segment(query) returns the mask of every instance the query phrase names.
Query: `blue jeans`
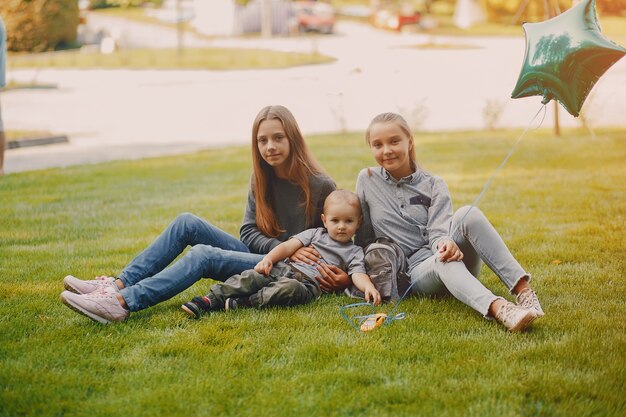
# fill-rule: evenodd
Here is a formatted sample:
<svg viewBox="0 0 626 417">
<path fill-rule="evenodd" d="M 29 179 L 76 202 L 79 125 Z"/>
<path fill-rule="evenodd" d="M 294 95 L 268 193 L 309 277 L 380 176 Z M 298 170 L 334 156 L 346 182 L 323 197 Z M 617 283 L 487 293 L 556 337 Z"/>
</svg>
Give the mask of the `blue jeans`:
<svg viewBox="0 0 626 417">
<path fill-rule="evenodd" d="M 118 277 L 126 287 L 120 291 L 130 311 L 138 311 L 159 303 L 176 295 L 188 288 L 203 277 L 224 281 L 231 276 L 253 268 L 264 256 L 250 253 L 249 249 L 239 240 L 207 222 L 189 213 L 180 214 L 161 234 L 161 235 L 127 265 Z M 193 246 L 185 255 L 170 265 L 188 246 Z"/>
<path fill-rule="evenodd" d="M 477 207 L 473 207 L 464 219 L 463 218 L 470 206 L 465 206 L 456 211 L 452 219 L 453 239 L 458 245 L 464 256 L 462 261 L 442 262 L 438 259 L 437 255 L 433 255 L 417 265 L 409 265 L 409 271 L 414 292 L 423 295 L 439 295 L 450 294 L 487 317 L 490 304 L 500 297 L 496 296 L 477 279 L 483 261 L 497 275 L 510 292 L 521 279 L 530 280 L 530 276 L 515 259 L 497 232 L 484 215 Z M 462 218 L 463 222 L 457 227 Z"/>
</svg>

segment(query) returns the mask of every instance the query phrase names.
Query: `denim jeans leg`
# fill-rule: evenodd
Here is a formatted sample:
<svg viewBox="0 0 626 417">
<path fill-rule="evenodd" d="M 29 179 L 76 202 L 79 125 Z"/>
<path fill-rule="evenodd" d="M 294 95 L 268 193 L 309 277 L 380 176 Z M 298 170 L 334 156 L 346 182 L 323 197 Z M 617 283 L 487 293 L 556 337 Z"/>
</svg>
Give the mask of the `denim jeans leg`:
<svg viewBox="0 0 626 417">
<path fill-rule="evenodd" d="M 415 267 L 410 273 L 411 281 L 413 284 L 413 291 L 421 295 L 438 296 L 443 295 L 449 292 L 454 297 L 479 312 L 484 316 L 488 316 L 488 309 L 492 302 L 499 298 L 483 285 L 476 277 L 471 274 L 463 262 L 456 261 L 452 262 L 441 262 L 435 254 Z"/>
<path fill-rule="evenodd" d="M 452 223 L 453 238 L 467 259 L 466 263 L 480 266 L 478 259 L 482 259 L 507 287 L 511 291 L 521 278 L 530 280 L 530 276 L 521 266 L 513 256 L 504 242 L 495 229 L 481 211 L 476 207 L 465 206 L 455 212 Z M 473 267 L 468 267 L 474 275 Z M 461 225 L 457 226 L 462 219 Z"/>
<path fill-rule="evenodd" d="M 248 248 L 238 239 L 230 235 L 202 219 L 189 213 L 182 213 L 161 233 L 161 235 L 127 265 L 118 277 L 126 287 L 133 286 L 144 278 L 151 277 L 160 272 L 165 268 L 190 245 L 192 246 L 200 244 L 209 245 L 219 248 L 242 252 L 249 252 Z"/>
<path fill-rule="evenodd" d="M 131 311 L 138 311 L 159 303 L 176 295 L 188 288 L 203 277 L 224 281 L 231 276 L 253 268 L 262 259 L 263 255 L 227 250 L 207 245 L 198 244 L 192 247 L 184 256 L 167 268 L 153 276 L 144 279 L 133 285 L 121 290 L 121 294 Z"/>
</svg>

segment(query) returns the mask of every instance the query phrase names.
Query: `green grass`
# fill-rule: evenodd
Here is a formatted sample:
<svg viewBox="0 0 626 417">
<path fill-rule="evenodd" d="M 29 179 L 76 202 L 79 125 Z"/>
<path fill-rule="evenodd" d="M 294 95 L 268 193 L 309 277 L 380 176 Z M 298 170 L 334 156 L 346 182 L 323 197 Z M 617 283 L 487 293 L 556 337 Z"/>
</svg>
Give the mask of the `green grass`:
<svg viewBox="0 0 626 417">
<path fill-rule="evenodd" d="M 282 68 L 295 66 L 317 64 L 330 62 L 335 59 L 316 53 L 292 53 L 255 49 L 203 48 L 186 48 L 180 56 L 177 49 L 148 49 L 126 50 L 117 51 L 110 54 L 102 54 L 95 52 L 72 50 L 31 54 L 9 54 L 8 62 L 11 69 L 28 68 L 116 68 L 141 69 L 147 68 L 160 69 L 201 69 L 222 70 L 245 69 Z"/>
<path fill-rule="evenodd" d="M 5 132 L 5 136 L 7 141 L 14 141 L 26 138 L 43 137 L 51 135 L 51 132 L 41 131 L 20 131 L 10 130 Z"/>
<path fill-rule="evenodd" d="M 217 149 L 191 155 L 55 169 L 7 175 L 0 180 L 0 416 L 188 416 L 193 415 L 240 416 L 622 416 L 626 414 L 626 293 L 624 228 L 626 213 L 626 130 L 600 130 L 593 141 L 585 131 L 567 131 L 558 139 L 546 131 L 529 132 L 479 204 L 532 277 L 547 315 L 524 334 L 510 334 L 454 299 L 406 299 L 399 308 L 408 317 L 369 334 L 356 333 L 339 315 L 339 308 L 353 301 L 342 295 L 327 295 L 311 305 L 294 308 L 214 314 L 199 321 L 188 320 L 179 306 L 193 296 L 207 291 L 211 281 L 204 280 L 169 301 L 135 314 L 125 323 L 103 326 L 69 310 L 59 302 L 63 276 L 70 273 L 86 278 L 99 274 L 116 274 L 180 212 L 192 211 L 235 235 L 242 217 L 250 171 L 249 147 Z M 416 143 L 421 165 L 447 180 L 456 208 L 471 202 L 501 161 L 520 131 L 419 134 Z M 361 134 L 309 137 L 313 151 L 341 187 L 353 189 L 358 170 L 373 163 Z M 486 268 L 480 278 L 498 294 L 506 296 L 506 290 Z"/>
</svg>

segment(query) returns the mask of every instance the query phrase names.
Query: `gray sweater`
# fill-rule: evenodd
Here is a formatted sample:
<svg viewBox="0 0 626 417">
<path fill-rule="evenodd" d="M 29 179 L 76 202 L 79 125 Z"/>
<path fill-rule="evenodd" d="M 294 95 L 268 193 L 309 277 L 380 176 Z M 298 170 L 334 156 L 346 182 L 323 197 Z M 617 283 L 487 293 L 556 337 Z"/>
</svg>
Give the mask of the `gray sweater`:
<svg viewBox="0 0 626 417">
<path fill-rule="evenodd" d="M 306 225 L 306 211 L 304 193 L 298 185 L 274 176 L 271 181 L 271 187 L 268 191 L 271 195 L 270 199 L 280 227 L 286 231 L 275 239 L 265 235 L 259 230 L 256 224 L 256 202 L 252 185 L 253 177 L 249 189 L 247 206 L 240 231 L 240 240 L 249 248 L 252 253 L 265 254 L 282 242 L 308 228 L 322 227 L 321 216 L 325 199 L 336 187 L 334 180 L 323 174 L 311 175 L 309 181 L 312 201 L 315 208 L 314 220 L 313 224 Z"/>
<path fill-rule="evenodd" d="M 442 179 L 419 169 L 411 175 L 398 180 L 394 178 L 382 167 L 364 168 L 359 174 L 357 181 L 357 193 L 362 203 L 363 215 L 363 224 L 357 233 L 355 241 L 358 245 L 365 246 L 377 237 L 385 236 L 393 239 L 402 249 L 409 260 L 409 265 L 414 265 L 428 258 L 437 251 L 437 244 L 448 236 L 452 212 L 451 198 L 446 184 Z"/>
</svg>

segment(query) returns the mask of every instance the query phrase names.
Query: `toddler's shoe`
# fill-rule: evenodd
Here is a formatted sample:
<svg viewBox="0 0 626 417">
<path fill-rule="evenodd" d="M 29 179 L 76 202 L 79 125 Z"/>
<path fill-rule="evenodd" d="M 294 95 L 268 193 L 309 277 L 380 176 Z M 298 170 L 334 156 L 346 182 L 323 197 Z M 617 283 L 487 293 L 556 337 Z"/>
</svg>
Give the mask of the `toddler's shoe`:
<svg viewBox="0 0 626 417">
<path fill-rule="evenodd" d="M 211 301 L 208 296 L 194 297 L 190 302 L 184 303 L 181 307 L 188 315 L 194 318 L 198 319 L 204 314 L 210 311 L 215 309 L 212 305 Z"/>
<path fill-rule="evenodd" d="M 507 301 L 496 313 L 495 319 L 504 325 L 510 332 L 518 332 L 522 331 L 530 325 L 534 321 L 537 316 L 533 310 L 527 309 Z"/>
<path fill-rule="evenodd" d="M 240 298 L 227 298 L 225 301 L 225 305 L 224 307 L 226 311 L 235 310 L 239 308 L 247 308 L 252 306 L 251 302 L 249 297 L 244 297 Z"/>
<path fill-rule="evenodd" d="M 105 288 L 113 291 L 109 292 L 119 292 L 119 289 L 115 283 L 115 278 L 111 277 L 98 277 L 93 280 L 82 280 L 68 274 L 63 281 L 65 289 L 77 294 L 87 294 Z"/>
<path fill-rule="evenodd" d="M 69 291 L 65 291 L 61 293 L 61 299 L 63 303 L 73 310 L 95 321 L 105 324 L 115 321 L 120 322 L 125 320 L 129 315 L 129 310 L 123 307 L 117 297 L 117 293 L 109 292 L 107 288 L 87 294 L 76 294 Z"/>
<path fill-rule="evenodd" d="M 528 288 L 517 295 L 516 300 L 517 305 L 530 310 L 534 311 L 537 317 L 543 317 L 545 314 L 538 300 L 537 296 L 535 292 L 529 288 Z"/>
</svg>

